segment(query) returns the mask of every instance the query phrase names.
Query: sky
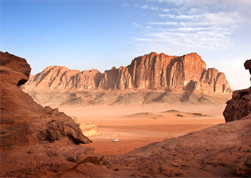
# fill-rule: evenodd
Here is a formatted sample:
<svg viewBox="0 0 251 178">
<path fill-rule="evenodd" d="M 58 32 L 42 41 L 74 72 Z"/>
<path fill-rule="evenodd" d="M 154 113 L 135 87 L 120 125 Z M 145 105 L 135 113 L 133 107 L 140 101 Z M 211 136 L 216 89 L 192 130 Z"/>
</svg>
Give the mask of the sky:
<svg viewBox="0 0 251 178">
<path fill-rule="evenodd" d="M 10 53 L 25 58 L 32 67 L 32 74 L 37 74 L 50 65 L 65 66 L 70 69 L 87 70 L 95 68 L 102 72 L 113 67 L 128 66 L 135 57 L 154 52 L 180 56 L 193 52 L 197 52 L 207 64 L 207 68 L 214 67 L 225 74 L 233 90 L 246 88 L 250 86 L 250 75 L 243 65 L 246 60 L 251 58 L 251 0 L 126 0 L 91 0 L 41 0 L 0 0 L 0 51 Z"/>
</svg>

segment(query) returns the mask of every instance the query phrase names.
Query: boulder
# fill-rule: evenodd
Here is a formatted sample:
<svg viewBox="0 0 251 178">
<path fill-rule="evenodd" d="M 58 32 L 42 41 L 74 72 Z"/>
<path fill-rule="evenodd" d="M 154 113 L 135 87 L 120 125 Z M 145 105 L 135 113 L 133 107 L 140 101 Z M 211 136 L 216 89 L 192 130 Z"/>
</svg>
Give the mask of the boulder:
<svg viewBox="0 0 251 178">
<path fill-rule="evenodd" d="M 0 66 L 4 66 L 8 67 L 8 68 L 25 75 L 25 76 L 29 77 L 31 69 L 30 65 L 27 62 L 24 58 L 21 58 L 12 54 L 10 54 L 7 52 L 4 53 L 0 51 L 0 55 L 1 59 L 0 62 Z"/>
<path fill-rule="evenodd" d="M 250 88 L 242 90 L 238 90 L 233 92 L 232 99 L 228 101 L 227 100 L 227 105 L 223 113 L 223 114 L 225 118 L 226 122 L 243 119 L 245 117 L 251 113 L 251 86 Z"/>
</svg>

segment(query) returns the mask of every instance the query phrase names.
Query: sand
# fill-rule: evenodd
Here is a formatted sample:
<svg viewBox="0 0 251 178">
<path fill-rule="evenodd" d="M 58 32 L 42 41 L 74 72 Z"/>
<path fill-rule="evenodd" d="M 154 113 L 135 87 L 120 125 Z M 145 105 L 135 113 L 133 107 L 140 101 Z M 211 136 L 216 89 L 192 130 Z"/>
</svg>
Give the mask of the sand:
<svg viewBox="0 0 251 178">
<path fill-rule="evenodd" d="M 226 105 L 186 105 L 182 104 L 178 105 L 162 104 L 146 104 L 142 105 L 118 105 L 114 106 L 102 105 L 96 105 L 84 107 L 62 107 L 58 109 L 68 115 L 76 116 L 80 122 L 92 122 L 98 126 L 98 130 L 103 134 L 89 137 L 93 142 L 85 147 L 95 148 L 95 153 L 111 155 L 114 154 L 122 154 L 154 142 L 159 142 L 166 139 L 178 137 L 189 133 L 199 131 L 214 125 L 226 122 L 222 114 Z M 112 141 L 118 138 L 118 142 L 114 142 Z M 201 113 L 199 114 L 193 114 L 195 113 Z"/>
</svg>

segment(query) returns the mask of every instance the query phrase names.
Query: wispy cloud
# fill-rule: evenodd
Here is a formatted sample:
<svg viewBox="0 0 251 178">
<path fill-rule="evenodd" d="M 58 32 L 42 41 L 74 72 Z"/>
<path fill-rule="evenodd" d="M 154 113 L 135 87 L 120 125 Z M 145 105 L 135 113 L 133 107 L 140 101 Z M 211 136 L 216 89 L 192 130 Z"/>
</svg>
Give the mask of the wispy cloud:
<svg viewBox="0 0 251 178">
<path fill-rule="evenodd" d="M 157 11 L 169 12 L 170 10 L 166 8 L 161 8 L 154 6 L 145 5 L 139 6 L 136 4 L 135 3 L 135 7 L 138 7 L 142 9 L 145 9 Z"/>
<path fill-rule="evenodd" d="M 155 48 L 151 50 L 161 48 L 164 44 L 164 46 L 168 46 L 169 49 L 180 49 L 182 48 L 199 50 L 200 49 L 207 51 L 213 51 L 224 50 L 234 45 L 234 41 L 231 35 L 240 27 L 240 23 L 244 22 L 242 14 L 237 10 L 227 10 L 222 9 L 217 10 L 205 9 L 199 7 L 211 2 L 219 2 L 219 0 L 211 0 L 210 2 L 206 0 L 202 2 L 195 0 L 189 0 L 195 6 L 187 6 L 188 0 L 148 0 L 150 1 L 172 3 L 176 5 L 166 13 L 160 13 L 156 19 L 156 21 L 151 21 L 146 24 L 150 27 L 148 31 L 144 31 L 145 37 L 140 38 L 136 37 L 134 39 L 136 42 L 137 46 L 149 48 L 147 47 L 151 46 Z M 144 9 L 159 10 L 158 6 L 143 5 L 144 6 L 137 6 Z M 230 2 L 235 0 L 229 0 Z M 225 6 L 225 3 L 222 4 Z M 150 43 L 155 44 L 151 45 Z M 232 4 L 228 6 L 232 6 Z"/>
<path fill-rule="evenodd" d="M 178 25 L 178 22 L 151 22 L 148 24 L 153 25 Z"/>
<path fill-rule="evenodd" d="M 154 48 L 165 45 L 166 46 L 170 46 L 174 49 L 181 48 L 192 48 L 203 49 L 211 51 L 216 50 L 222 50 L 232 45 L 232 44 L 231 40 L 224 35 L 218 33 L 218 31 L 199 31 L 192 33 L 184 33 L 175 31 L 175 32 L 163 30 L 161 31 L 154 33 L 149 33 L 147 34 L 147 38 L 135 38 L 135 40 L 140 41 L 149 42 L 157 44 L 158 45 Z"/>
<path fill-rule="evenodd" d="M 177 6 L 184 7 L 190 9 L 190 13 L 194 13 L 198 11 L 208 11 L 212 10 L 217 11 L 239 11 L 240 13 L 247 14 L 251 15 L 250 6 L 251 8 L 251 1 L 249 0 L 149 0 L 147 1 L 156 2 L 169 4 L 173 4 Z"/>
<path fill-rule="evenodd" d="M 187 19 L 188 20 L 196 18 L 198 18 L 198 15 L 181 15 L 167 14 L 159 14 L 160 17 L 166 17 L 170 18 L 181 19 L 186 20 Z"/>
<path fill-rule="evenodd" d="M 173 3 L 177 5 L 180 5 L 184 3 L 184 1 L 190 1 L 188 0 L 149 0 L 147 1 L 154 2 L 160 2 Z"/>
<path fill-rule="evenodd" d="M 134 22 L 133 21 L 133 25 L 138 28 L 143 29 L 142 25 L 138 24 Z"/>
</svg>

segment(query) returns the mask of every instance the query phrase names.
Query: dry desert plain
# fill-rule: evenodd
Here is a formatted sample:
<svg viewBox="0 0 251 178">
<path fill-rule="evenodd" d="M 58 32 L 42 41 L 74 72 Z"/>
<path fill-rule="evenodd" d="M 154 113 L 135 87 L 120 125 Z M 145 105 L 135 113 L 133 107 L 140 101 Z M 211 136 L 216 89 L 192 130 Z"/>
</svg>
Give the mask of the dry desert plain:
<svg viewBox="0 0 251 178">
<path fill-rule="evenodd" d="M 81 107 L 60 107 L 59 110 L 66 113 L 68 115 L 77 117 L 79 122 L 92 122 L 98 126 L 98 131 L 102 134 L 88 137 L 94 142 L 84 146 L 92 148 L 95 148 L 95 153 L 111 155 L 114 154 L 121 154 L 126 153 L 143 146 L 155 142 L 159 142 L 166 139 L 178 137 L 189 133 L 194 132 L 225 122 L 225 120 L 222 114 L 225 108 L 226 104 L 214 105 L 201 105 L 189 104 L 191 105 L 179 104 L 175 105 L 164 103 L 153 103 L 155 104 L 132 105 L 117 105 L 113 106 L 105 105 L 96 105 Z M 113 142 L 114 139 L 118 139 L 118 142 Z"/>
</svg>

